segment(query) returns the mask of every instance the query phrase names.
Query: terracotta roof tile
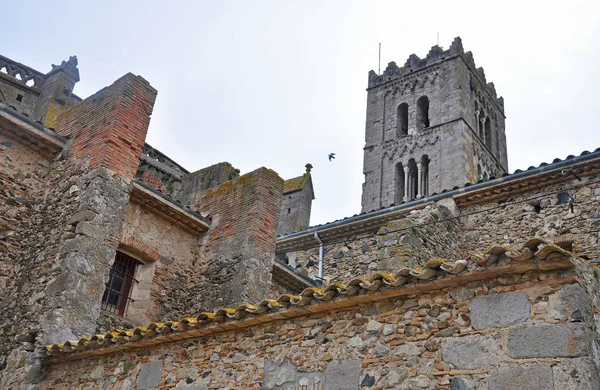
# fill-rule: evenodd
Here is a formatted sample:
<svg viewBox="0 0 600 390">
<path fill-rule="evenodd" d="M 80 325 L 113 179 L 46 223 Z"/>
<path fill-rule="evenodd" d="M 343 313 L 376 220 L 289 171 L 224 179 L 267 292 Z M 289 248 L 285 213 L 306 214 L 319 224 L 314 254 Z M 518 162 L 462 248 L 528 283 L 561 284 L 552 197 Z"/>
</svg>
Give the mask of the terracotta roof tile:
<svg viewBox="0 0 600 390">
<path fill-rule="evenodd" d="M 183 318 L 179 321 L 161 322 L 152 322 L 146 327 L 138 327 L 134 329 L 110 332 L 63 343 L 45 346 L 46 354 L 54 360 L 71 360 L 136 347 L 139 340 L 143 345 L 167 342 L 177 339 L 191 338 L 199 335 L 222 332 L 225 325 L 229 328 L 246 327 L 260 322 L 273 321 L 282 318 L 272 314 L 279 314 L 288 317 L 294 317 L 304 313 L 303 308 L 309 306 L 315 307 L 329 303 L 347 306 L 343 301 L 371 301 L 377 299 L 378 294 L 396 296 L 442 288 L 461 283 L 486 279 L 509 273 L 522 273 L 535 269 L 565 269 L 573 266 L 572 259 L 578 257 L 562 247 L 567 247 L 571 244 L 564 238 L 558 241 L 561 246 L 544 239 L 534 238 L 520 245 L 510 247 L 498 245 L 489 248 L 481 254 L 474 254 L 465 259 L 453 261 L 442 259 L 430 259 L 420 268 L 401 268 L 392 273 L 377 272 L 367 278 L 356 278 L 345 284 L 337 282 L 332 283 L 323 288 L 311 287 L 305 289 L 297 295 L 285 294 L 275 299 L 266 299 L 257 304 L 244 304 L 234 308 L 223 308 L 213 312 L 204 312 L 195 317 Z M 393 289 L 405 290 L 398 292 Z"/>
</svg>

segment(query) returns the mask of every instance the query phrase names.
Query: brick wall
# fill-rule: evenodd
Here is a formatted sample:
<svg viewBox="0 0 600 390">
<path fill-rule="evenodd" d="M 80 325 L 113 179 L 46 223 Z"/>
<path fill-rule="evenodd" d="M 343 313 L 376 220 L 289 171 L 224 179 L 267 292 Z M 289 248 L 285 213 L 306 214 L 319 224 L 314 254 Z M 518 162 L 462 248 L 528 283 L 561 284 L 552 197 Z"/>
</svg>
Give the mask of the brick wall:
<svg viewBox="0 0 600 390">
<path fill-rule="evenodd" d="M 56 129 L 62 135 L 75 137 L 70 152 L 76 157 L 82 159 L 89 159 L 89 168 L 103 167 L 113 171 L 123 177 L 131 178 L 135 176 L 138 166 L 157 92 L 147 81 L 140 77 L 132 74 L 127 74 L 119 79 L 112 85 L 101 90 L 59 116 L 56 123 Z"/>
<path fill-rule="evenodd" d="M 209 308 L 251 300 L 266 296 L 271 276 L 272 261 L 274 257 L 275 243 L 281 200 L 283 181 L 274 171 L 265 168 L 261 168 L 255 171 L 207 190 L 196 197 L 194 204 L 196 209 L 210 214 L 213 222 L 205 240 L 205 260 L 209 269 L 207 275 L 207 295 L 204 299 L 205 307 Z"/>
</svg>

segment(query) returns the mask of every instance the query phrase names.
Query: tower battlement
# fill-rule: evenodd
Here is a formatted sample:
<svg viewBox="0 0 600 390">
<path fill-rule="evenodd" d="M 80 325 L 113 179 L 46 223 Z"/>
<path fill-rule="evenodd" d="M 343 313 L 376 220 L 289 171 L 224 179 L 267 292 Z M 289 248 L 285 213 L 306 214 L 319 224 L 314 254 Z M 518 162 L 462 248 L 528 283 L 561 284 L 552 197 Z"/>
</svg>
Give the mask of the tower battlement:
<svg viewBox="0 0 600 390">
<path fill-rule="evenodd" d="M 497 99 L 502 106 L 503 102 L 501 97 L 498 99 L 494 83 L 487 83 L 484 69 L 476 66 L 472 52 L 465 52 L 460 37 L 456 37 L 448 50 L 443 50 L 440 46 L 436 45 L 432 47 L 425 58 L 421 58 L 415 54 L 411 54 L 407 59 L 404 65 L 400 68 L 394 61 L 389 62 L 383 73 L 379 75 L 373 70 L 369 71 L 368 78 L 368 89 L 375 88 L 379 86 L 398 79 L 447 60 L 460 56 L 471 69 L 471 70 L 479 79 L 479 83 L 486 88 L 493 98 Z"/>
</svg>

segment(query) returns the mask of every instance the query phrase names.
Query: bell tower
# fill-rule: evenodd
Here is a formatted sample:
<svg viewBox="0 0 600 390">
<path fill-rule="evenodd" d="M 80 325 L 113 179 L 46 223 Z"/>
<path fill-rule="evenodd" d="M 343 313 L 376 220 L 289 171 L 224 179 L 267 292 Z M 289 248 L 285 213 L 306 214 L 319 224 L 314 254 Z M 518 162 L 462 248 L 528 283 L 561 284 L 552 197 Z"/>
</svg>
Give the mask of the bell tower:
<svg viewBox="0 0 600 390">
<path fill-rule="evenodd" d="M 365 177 L 362 196 L 362 213 L 426 196 L 459 186 L 502 175 L 508 170 L 505 130 L 504 102 L 502 97 L 497 97 L 494 84 L 487 82 L 482 68 L 477 68 L 471 52 L 464 52 L 461 39 L 457 37 L 447 51 L 435 45 L 423 60 L 414 54 L 410 55 L 403 67 L 398 67 L 393 61 L 380 76 L 371 70 L 369 74 L 363 172 Z"/>
</svg>

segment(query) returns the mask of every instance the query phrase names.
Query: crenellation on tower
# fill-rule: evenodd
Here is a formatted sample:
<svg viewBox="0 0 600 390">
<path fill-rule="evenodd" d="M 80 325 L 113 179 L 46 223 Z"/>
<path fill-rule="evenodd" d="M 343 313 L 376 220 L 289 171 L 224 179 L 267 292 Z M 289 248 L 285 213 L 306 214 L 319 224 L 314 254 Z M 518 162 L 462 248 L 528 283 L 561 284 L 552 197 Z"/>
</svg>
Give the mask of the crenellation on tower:
<svg viewBox="0 0 600 390">
<path fill-rule="evenodd" d="M 424 59 L 412 53 L 402 68 L 391 61 L 381 75 L 369 72 L 368 98 L 363 171 L 366 179 L 363 185 L 362 212 L 369 211 L 428 195 L 471 182 L 498 176 L 507 171 L 506 139 L 504 129 L 504 103 L 502 98 L 498 98 L 494 84 L 487 81 L 484 69 L 476 66 L 471 52 L 465 52 L 460 38 L 456 38 L 448 50 L 444 50 L 439 46 L 433 46 Z"/>
</svg>

